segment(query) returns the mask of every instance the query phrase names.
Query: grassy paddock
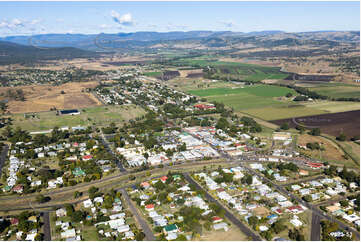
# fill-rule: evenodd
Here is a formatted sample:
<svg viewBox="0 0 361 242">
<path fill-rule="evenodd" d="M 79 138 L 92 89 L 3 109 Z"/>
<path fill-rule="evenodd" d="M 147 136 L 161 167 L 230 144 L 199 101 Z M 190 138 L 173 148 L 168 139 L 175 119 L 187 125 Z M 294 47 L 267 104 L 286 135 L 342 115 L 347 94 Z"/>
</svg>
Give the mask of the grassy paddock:
<svg viewBox="0 0 361 242">
<path fill-rule="evenodd" d="M 355 85 L 330 85 L 326 86 L 316 87 L 308 88 L 312 91 L 314 91 L 322 95 L 331 96 L 329 97 L 336 98 L 343 98 L 341 97 L 350 98 L 355 98 L 360 97 L 360 87 Z"/>
<path fill-rule="evenodd" d="M 81 109 L 79 109 L 81 113 L 80 115 L 68 116 L 67 115 L 61 116 L 57 116 L 55 112 L 45 112 L 37 113 L 37 118 L 24 118 L 24 114 L 16 114 L 12 115 L 13 121 L 13 126 L 18 126 L 25 130 L 32 131 L 48 130 L 56 126 L 60 127 L 67 126 L 75 126 L 79 125 L 84 126 L 95 124 L 99 126 L 106 126 L 112 122 L 117 123 L 122 123 L 140 116 L 146 113 L 142 108 L 134 105 L 128 105 L 126 106 L 106 106 L 92 107 Z"/>
<path fill-rule="evenodd" d="M 215 88 L 199 90 L 191 90 L 189 91 L 191 94 L 203 97 L 210 96 L 222 95 L 237 94 L 249 94 L 257 96 L 266 97 L 277 97 L 284 96 L 288 93 L 291 93 L 295 95 L 296 93 L 293 89 L 285 88 L 287 87 L 282 87 L 267 85 L 253 85 L 249 86 L 246 86 L 238 88 Z"/>
</svg>

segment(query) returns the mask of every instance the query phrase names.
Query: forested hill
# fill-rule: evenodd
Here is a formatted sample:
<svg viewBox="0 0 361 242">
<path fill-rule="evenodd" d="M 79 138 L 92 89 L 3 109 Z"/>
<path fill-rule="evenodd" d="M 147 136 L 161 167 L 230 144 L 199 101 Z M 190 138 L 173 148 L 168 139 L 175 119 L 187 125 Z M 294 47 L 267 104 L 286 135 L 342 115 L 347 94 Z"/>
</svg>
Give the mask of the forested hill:
<svg viewBox="0 0 361 242">
<path fill-rule="evenodd" d="M 89 51 L 79 49 L 71 47 L 53 48 L 39 48 L 32 46 L 26 46 L 4 41 L 0 41 L 0 65 L 20 63 L 18 64 L 26 64 L 33 63 L 39 61 L 62 59 L 87 58 L 94 57 L 98 55 L 97 53 Z"/>
</svg>

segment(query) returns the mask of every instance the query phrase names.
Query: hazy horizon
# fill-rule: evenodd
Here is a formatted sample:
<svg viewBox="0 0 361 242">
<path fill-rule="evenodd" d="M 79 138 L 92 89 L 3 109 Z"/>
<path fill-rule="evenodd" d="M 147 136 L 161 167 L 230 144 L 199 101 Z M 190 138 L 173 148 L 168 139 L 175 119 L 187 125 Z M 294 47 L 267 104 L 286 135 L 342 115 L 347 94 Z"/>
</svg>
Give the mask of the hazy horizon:
<svg viewBox="0 0 361 242">
<path fill-rule="evenodd" d="M 142 32 L 207 31 L 254 32 L 276 30 L 287 32 L 341 31 L 360 31 L 360 2 L 218 2 L 0 2 L 0 37 L 11 36 L 45 34 L 64 34 L 68 33 L 75 34 L 124 33 Z"/>
</svg>

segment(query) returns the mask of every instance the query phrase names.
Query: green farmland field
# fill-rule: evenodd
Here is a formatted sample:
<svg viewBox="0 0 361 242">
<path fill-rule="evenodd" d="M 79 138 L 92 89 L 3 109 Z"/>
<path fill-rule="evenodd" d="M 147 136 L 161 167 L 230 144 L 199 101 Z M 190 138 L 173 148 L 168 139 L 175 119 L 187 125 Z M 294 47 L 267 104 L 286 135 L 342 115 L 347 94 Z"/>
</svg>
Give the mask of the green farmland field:
<svg viewBox="0 0 361 242">
<path fill-rule="evenodd" d="M 231 79 L 247 81 L 254 82 L 259 82 L 266 79 L 282 79 L 286 78 L 289 74 L 281 73 L 279 67 L 274 67 L 264 66 L 252 64 L 248 64 L 236 62 L 230 62 L 220 61 L 213 59 L 191 59 L 185 58 L 172 62 L 176 65 L 191 66 L 200 68 L 209 67 L 213 67 L 212 79 L 218 79 L 231 78 Z"/>
<path fill-rule="evenodd" d="M 277 97 L 284 96 L 288 93 L 291 93 L 295 95 L 296 93 L 293 89 L 285 88 L 287 87 L 282 87 L 267 85 L 249 85 L 251 86 L 247 86 L 239 88 L 216 88 L 197 90 L 193 90 L 189 91 L 191 94 L 203 97 L 208 96 L 215 96 L 233 94 L 249 94 L 257 96 L 266 97 Z"/>
<path fill-rule="evenodd" d="M 353 102 L 336 102 L 328 101 L 306 102 L 295 102 L 285 98 L 285 95 L 289 92 L 296 96 L 295 90 L 284 87 L 265 85 L 252 85 L 250 86 L 245 86 L 242 88 L 228 88 L 226 87 L 192 90 L 188 92 L 197 96 L 206 98 L 209 101 L 215 101 L 220 102 L 234 109 L 234 111 L 247 114 L 265 120 L 274 120 L 288 118 L 339 112 L 343 111 L 358 110 L 359 108 L 359 103 Z"/>
<path fill-rule="evenodd" d="M 143 74 L 143 75 L 151 77 L 158 77 L 162 76 L 162 72 L 146 72 L 144 73 Z"/>
<path fill-rule="evenodd" d="M 314 91 L 322 95 L 325 95 L 334 98 L 356 98 L 360 97 L 360 90 L 359 86 L 351 85 L 331 85 L 329 86 L 325 86 L 309 88 L 312 91 Z"/>
</svg>

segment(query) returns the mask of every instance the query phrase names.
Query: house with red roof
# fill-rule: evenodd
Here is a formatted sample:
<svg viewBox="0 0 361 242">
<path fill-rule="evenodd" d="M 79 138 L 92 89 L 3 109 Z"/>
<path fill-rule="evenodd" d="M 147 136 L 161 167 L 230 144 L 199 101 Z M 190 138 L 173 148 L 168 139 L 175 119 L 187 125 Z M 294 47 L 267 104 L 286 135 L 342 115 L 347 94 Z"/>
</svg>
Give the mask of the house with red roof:
<svg viewBox="0 0 361 242">
<path fill-rule="evenodd" d="M 306 161 L 306 165 L 312 168 L 313 169 L 318 169 L 323 167 L 324 165 L 321 163 L 307 162 Z"/>
<path fill-rule="evenodd" d="M 154 209 L 155 205 L 153 204 L 147 204 L 149 205 L 145 205 L 145 210 L 149 212 L 150 211 L 154 211 Z"/>
<path fill-rule="evenodd" d="M 10 221 L 11 225 L 18 225 L 19 221 L 17 218 L 11 218 Z"/>
<path fill-rule="evenodd" d="M 216 216 L 212 217 L 213 224 L 214 223 L 222 222 L 223 220 L 223 219 L 217 216 Z"/>
<path fill-rule="evenodd" d="M 150 184 L 149 183 L 145 181 L 146 182 L 143 182 L 139 185 L 145 189 L 149 188 L 150 186 Z"/>
<path fill-rule="evenodd" d="M 201 110 L 209 110 L 216 109 L 216 107 L 212 104 L 195 104 L 194 107 Z"/>
<path fill-rule="evenodd" d="M 299 205 L 294 205 L 296 206 L 291 206 L 286 209 L 286 211 L 294 214 L 298 214 L 303 212 L 304 211 L 303 207 L 302 207 Z"/>
<path fill-rule="evenodd" d="M 18 185 L 16 186 L 12 189 L 14 192 L 21 193 L 23 192 L 23 185 Z"/>
<path fill-rule="evenodd" d="M 87 161 L 92 159 L 94 157 L 91 155 L 84 155 L 82 158 L 83 161 Z"/>
<path fill-rule="evenodd" d="M 164 183 L 165 183 L 168 178 L 167 176 L 163 176 L 159 179 Z"/>
<path fill-rule="evenodd" d="M 79 147 L 79 145 L 76 141 L 74 144 L 73 142 L 73 147 Z"/>
<path fill-rule="evenodd" d="M 281 209 L 276 209 L 275 212 L 280 215 L 281 214 L 283 213 Z"/>
</svg>

